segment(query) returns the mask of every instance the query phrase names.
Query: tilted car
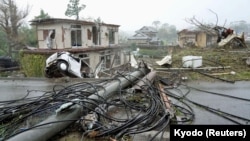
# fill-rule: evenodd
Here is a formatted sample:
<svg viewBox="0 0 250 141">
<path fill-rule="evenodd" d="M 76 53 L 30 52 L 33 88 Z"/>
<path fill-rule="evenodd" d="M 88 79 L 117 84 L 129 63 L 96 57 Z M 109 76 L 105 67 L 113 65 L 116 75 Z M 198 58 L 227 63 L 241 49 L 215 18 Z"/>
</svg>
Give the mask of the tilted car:
<svg viewBox="0 0 250 141">
<path fill-rule="evenodd" d="M 79 58 L 68 52 L 64 51 L 62 52 L 56 52 L 46 59 L 45 76 L 49 78 L 57 77 L 61 77 L 65 76 L 81 78 L 88 77 L 90 77 L 90 68 L 88 64 Z"/>
</svg>

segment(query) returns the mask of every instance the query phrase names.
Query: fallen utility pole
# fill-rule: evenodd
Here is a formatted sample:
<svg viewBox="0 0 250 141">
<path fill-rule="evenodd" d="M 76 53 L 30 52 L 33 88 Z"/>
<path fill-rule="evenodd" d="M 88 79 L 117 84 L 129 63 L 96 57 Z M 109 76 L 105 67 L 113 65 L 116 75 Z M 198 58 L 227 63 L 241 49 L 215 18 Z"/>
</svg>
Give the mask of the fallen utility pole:
<svg viewBox="0 0 250 141">
<path fill-rule="evenodd" d="M 8 141 L 20 141 L 18 140 L 27 141 L 46 141 L 67 127 L 77 120 L 82 116 L 84 116 L 88 114 L 88 110 L 82 109 L 82 107 L 78 105 L 73 105 L 75 106 L 70 107 L 68 111 L 61 114 L 61 113 L 54 115 L 51 116 L 47 119 L 37 125 L 38 127 L 28 130 L 17 135 L 7 140 Z M 137 79 L 142 77 L 148 73 L 149 71 L 146 65 L 144 64 L 145 65 L 141 67 L 136 71 L 135 71 L 128 75 L 121 77 L 116 78 L 116 80 L 114 80 L 107 85 L 104 86 L 102 90 L 98 91 L 98 96 L 94 94 L 89 96 L 90 99 L 98 99 L 100 95 L 106 99 L 112 96 L 113 96 L 113 94 L 120 89 L 123 89 L 127 87 L 132 83 L 130 82 L 135 82 Z M 85 106 L 86 106 L 91 109 L 93 109 L 97 107 L 95 105 L 86 103 Z"/>
<path fill-rule="evenodd" d="M 154 71 L 152 71 L 149 73 L 140 80 L 137 84 L 132 87 L 134 89 L 138 91 L 139 91 L 139 90 L 143 92 L 144 89 L 148 89 L 144 87 L 149 87 L 150 83 L 152 86 L 153 81 L 154 81 L 156 76 L 156 72 Z M 164 89 L 161 83 L 157 82 L 156 81 L 156 86 L 159 87 L 160 91 L 159 93 L 162 101 L 163 101 L 164 104 L 166 109 L 171 116 L 171 118 L 174 117 L 174 111 L 171 105 L 171 101 L 169 100 L 168 96 L 163 93 L 164 91 Z"/>
</svg>

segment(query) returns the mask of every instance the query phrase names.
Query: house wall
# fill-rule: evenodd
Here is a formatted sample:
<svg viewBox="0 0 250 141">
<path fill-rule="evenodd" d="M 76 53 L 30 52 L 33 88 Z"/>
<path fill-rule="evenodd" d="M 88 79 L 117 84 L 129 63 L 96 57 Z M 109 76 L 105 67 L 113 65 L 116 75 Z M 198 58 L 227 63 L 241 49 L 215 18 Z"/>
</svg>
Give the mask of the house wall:
<svg viewBox="0 0 250 141">
<path fill-rule="evenodd" d="M 88 55 L 88 62 L 91 68 L 94 69 L 101 60 L 102 56 L 104 59 L 104 64 L 103 68 L 105 69 L 109 69 L 111 67 L 116 67 L 121 65 L 125 63 L 128 63 L 128 55 L 123 53 L 123 51 L 121 50 L 107 50 L 105 51 L 93 52 L 89 52 Z M 112 64 L 113 62 L 113 66 L 111 66 Z"/>
<path fill-rule="evenodd" d="M 59 33 L 63 33 L 65 34 L 61 34 L 61 35 L 63 39 L 64 40 L 58 41 L 59 42 L 57 43 L 62 45 L 62 48 L 73 48 L 84 47 L 88 47 L 93 45 L 93 39 L 92 26 L 88 25 L 81 25 L 81 28 L 78 30 L 81 30 L 81 46 L 72 46 L 71 43 L 71 32 L 73 29 L 71 27 L 72 24 L 66 23 L 68 24 L 64 24 L 61 26 L 61 30 L 63 30 Z M 91 37 L 89 40 L 88 35 L 88 31 L 92 32 L 91 33 Z M 74 30 L 76 30 L 75 28 Z M 59 34 L 58 36 L 60 36 Z"/>
<path fill-rule="evenodd" d="M 187 32 L 182 32 L 178 34 L 178 42 L 181 47 L 184 47 L 186 43 L 191 43 L 189 42 L 195 43 L 196 41 L 196 33 L 191 32 L 185 33 Z"/>
<path fill-rule="evenodd" d="M 99 38 L 97 44 L 94 44 L 93 41 L 94 35 L 92 29 L 92 25 L 81 25 L 81 28 L 78 30 L 81 30 L 81 46 L 76 47 L 71 45 L 71 31 L 73 30 L 71 27 L 72 23 L 54 23 L 53 25 L 49 24 L 43 25 L 37 25 L 38 47 L 39 46 L 40 49 L 46 49 L 48 48 L 47 44 L 48 42 L 47 37 L 50 30 L 55 30 L 55 38 L 50 40 L 52 41 L 52 47 L 50 48 L 55 49 L 74 48 L 83 47 L 83 48 L 91 46 L 99 45 Z M 110 45 L 109 38 L 109 28 L 106 26 L 102 25 L 100 30 L 101 32 L 101 46 L 108 46 Z M 118 31 L 114 33 L 114 39 L 115 39 L 113 44 L 117 45 L 118 43 Z"/>
<path fill-rule="evenodd" d="M 196 45 L 194 46 L 201 47 L 206 47 L 211 46 L 215 44 L 216 44 L 217 36 L 218 35 L 213 34 L 209 34 L 205 32 L 201 32 L 202 31 L 198 32 L 180 32 L 178 35 L 178 42 L 181 47 L 184 47 L 185 45 L 185 44 L 193 42 Z"/>
<path fill-rule="evenodd" d="M 101 34 L 101 44 L 106 46 L 109 45 L 109 39 L 107 27 L 101 26 L 100 30 Z"/>
<path fill-rule="evenodd" d="M 47 38 L 50 30 L 55 30 L 55 37 L 56 38 L 52 39 L 52 48 L 55 49 L 59 49 L 63 48 L 63 46 L 62 41 L 61 43 L 62 38 L 59 38 L 61 37 L 57 35 L 62 35 L 62 30 L 60 29 L 60 25 L 56 25 L 52 27 L 53 26 L 47 25 L 39 25 L 41 26 L 37 26 L 37 33 L 38 41 L 38 45 L 40 49 L 44 49 L 48 48 L 47 43 Z"/>
<path fill-rule="evenodd" d="M 129 63 L 130 59 L 130 53 L 128 52 L 121 52 L 121 64 L 124 64 Z"/>
<path fill-rule="evenodd" d="M 143 33 L 152 38 L 155 37 L 157 37 L 156 33 L 151 32 L 147 33 L 148 32 L 143 32 Z"/>
<path fill-rule="evenodd" d="M 206 46 L 208 47 L 216 45 L 217 43 L 218 36 L 215 34 L 213 35 L 211 35 L 207 36 L 207 41 Z"/>
<path fill-rule="evenodd" d="M 61 37 L 62 38 L 61 41 L 58 41 L 58 44 L 61 44 L 61 48 L 60 46 L 61 49 L 66 48 L 71 48 L 71 38 L 70 40 L 71 35 L 70 35 L 71 33 L 70 24 L 63 24 L 65 25 L 61 25 L 61 34 L 62 32 Z M 60 34 L 57 34 L 57 36 L 60 36 Z"/>
<path fill-rule="evenodd" d="M 206 36 L 207 36 L 205 32 L 199 32 L 198 34 L 197 32 L 197 37 L 196 44 L 197 42 L 197 47 L 206 47 L 207 39 L 206 41 Z"/>
<path fill-rule="evenodd" d="M 95 69 L 95 68 L 100 61 L 100 57 L 98 52 L 91 52 L 90 55 L 90 60 L 89 64 L 91 68 Z"/>
<path fill-rule="evenodd" d="M 197 46 L 200 47 L 208 47 L 216 44 L 217 42 L 217 35 L 213 34 L 208 34 L 205 32 L 199 32 L 197 35 Z"/>
</svg>

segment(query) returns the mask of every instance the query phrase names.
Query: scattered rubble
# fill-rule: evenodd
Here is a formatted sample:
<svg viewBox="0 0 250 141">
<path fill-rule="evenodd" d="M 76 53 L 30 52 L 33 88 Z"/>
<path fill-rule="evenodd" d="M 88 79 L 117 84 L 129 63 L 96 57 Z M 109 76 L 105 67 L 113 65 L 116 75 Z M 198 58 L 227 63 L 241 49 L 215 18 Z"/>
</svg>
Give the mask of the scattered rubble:
<svg viewBox="0 0 250 141">
<path fill-rule="evenodd" d="M 202 66 L 202 56 L 193 56 L 189 55 L 191 56 L 183 56 L 182 59 L 183 67 L 188 68 L 197 68 Z"/>
<path fill-rule="evenodd" d="M 157 64 L 161 66 L 166 65 L 171 65 L 172 63 L 172 56 L 170 55 L 165 56 L 162 60 L 158 61 L 156 61 Z"/>
<path fill-rule="evenodd" d="M 217 32 L 218 38 L 217 42 L 219 47 L 226 46 L 228 45 L 232 47 L 230 48 L 247 48 L 247 46 L 245 42 L 244 32 L 239 35 L 235 34 L 233 29 L 223 27 L 219 26 L 215 26 L 213 29 Z"/>
</svg>

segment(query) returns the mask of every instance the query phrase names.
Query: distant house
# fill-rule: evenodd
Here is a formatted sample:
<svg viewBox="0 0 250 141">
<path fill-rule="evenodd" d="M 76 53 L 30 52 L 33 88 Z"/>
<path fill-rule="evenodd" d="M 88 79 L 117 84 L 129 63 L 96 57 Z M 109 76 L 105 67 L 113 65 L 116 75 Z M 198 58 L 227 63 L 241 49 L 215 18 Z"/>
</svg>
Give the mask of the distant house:
<svg viewBox="0 0 250 141">
<path fill-rule="evenodd" d="M 216 44 L 217 42 L 217 34 L 211 32 L 207 32 L 199 30 L 192 30 L 184 29 L 177 33 L 178 35 L 178 43 L 180 47 L 192 46 L 203 47 L 208 47 Z"/>
<path fill-rule="evenodd" d="M 142 28 L 134 32 L 136 33 L 132 36 L 133 37 L 128 38 L 129 43 L 132 43 L 146 45 L 160 45 L 161 43 L 161 39 L 160 41 L 158 37 L 157 39 L 157 33 L 158 33 L 156 29 L 152 27 L 148 26 L 143 26 Z"/>
<path fill-rule="evenodd" d="M 121 65 L 127 63 L 129 58 L 128 53 L 124 52 L 122 48 L 118 46 L 118 37 L 119 25 L 102 23 L 98 23 L 86 21 L 66 19 L 52 18 L 47 19 L 31 20 L 31 25 L 35 27 L 37 32 L 38 49 L 32 50 L 26 50 L 25 53 L 34 54 L 41 54 L 50 55 L 55 52 L 63 51 L 67 51 L 72 53 L 86 62 L 94 69 L 97 65 L 97 64 L 103 60 L 103 68 L 107 69 Z"/>
</svg>

